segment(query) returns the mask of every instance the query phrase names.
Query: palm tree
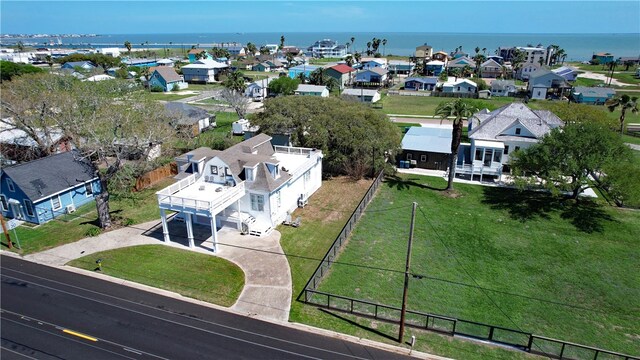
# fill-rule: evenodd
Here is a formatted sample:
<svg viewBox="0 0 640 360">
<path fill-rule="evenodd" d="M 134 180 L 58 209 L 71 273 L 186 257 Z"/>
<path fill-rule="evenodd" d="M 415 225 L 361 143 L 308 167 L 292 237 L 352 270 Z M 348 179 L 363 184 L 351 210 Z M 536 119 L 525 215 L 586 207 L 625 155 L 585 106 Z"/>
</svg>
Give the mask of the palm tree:
<svg viewBox="0 0 640 360">
<path fill-rule="evenodd" d="M 289 67 L 291 67 L 295 57 L 292 52 L 287 52 L 285 56 Z"/>
<path fill-rule="evenodd" d="M 255 56 L 257 49 L 256 45 L 250 42 L 248 42 L 247 45 L 247 51 L 250 55 L 251 57 Z"/>
<path fill-rule="evenodd" d="M 355 37 L 352 36 L 350 39 L 351 43 L 351 48 L 353 48 L 355 40 Z"/>
<path fill-rule="evenodd" d="M 351 67 L 353 65 L 354 61 L 354 57 L 353 55 L 349 55 L 345 57 L 345 61 L 347 65 Z"/>
<path fill-rule="evenodd" d="M 51 55 L 46 55 L 45 60 L 50 68 L 52 68 L 53 64 L 53 59 Z"/>
<path fill-rule="evenodd" d="M 371 55 L 371 51 L 370 49 L 372 44 L 371 42 L 367 42 L 367 56 L 370 56 Z"/>
<path fill-rule="evenodd" d="M 361 58 L 361 54 L 358 52 L 356 52 L 353 56 L 354 59 L 356 63 L 360 63 Z"/>
<path fill-rule="evenodd" d="M 125 41 L 124 44 L 124 45 L 127 50 L 129 54 L 131 53 L 132 45 L 129 41 Z"/>
<path fill-rule="evenodd" d="M 302 84 L 306 83 L 307 79 L 308 79 L 305 73 L 304 72 L 300 72 L 296 77 L 300 82 Z"/>
<path fill-rule="evenodd" d="M 227 77 L 223 82 L 222 85 L 227 88 L 235 92 L 242 93 L 246 89 L 246 85 L 244 79 L 243 73 L 236 70 L 236 71 L 229 73 Z"/>
<path fill-rule="evenodd" d="M 631 97 L 625 94 L 625 95 L 607 100 L 605 104 L 608 108 L 611 113 L 619 106 L 621 110 L 621 114 L 619 118 L 620 124 L 620 133 L 623 134 L 624 132 L 624 123 L 627 109 L 628 110 L 637 115 L 638 111 L 637 97 Z"/>
<path fill-rule="evenodd" d="M 464 120 L 472 116 L 478 109 L 474 107 L 469 103 L 460 98 L 451 102 L 441 103 L 436 107 L 435 115 L 439 116 L 443 119 L 454 118 L 450 119 L 453 123 L 451 147 L 451 152 L 449 160 L 449 173 L 447 186 L 445 190 L 451 190 L 453 187 L 453 180 L 455 176 L 455 168 L 459 145 L 460 145 Z"/>
<path fill-rule="evenodd" d="M 279 50 L 282 50 L 284 47 L 285 39 L 284 35 L 281 35 L 280 39 L 280 43 Z"/>
<path fill-rule="evenodd" d="M 383 56 L 386 56 L 386 49 L 387 39 L 383 39 L 382 41 L 383 49 Z"/>
</svg>

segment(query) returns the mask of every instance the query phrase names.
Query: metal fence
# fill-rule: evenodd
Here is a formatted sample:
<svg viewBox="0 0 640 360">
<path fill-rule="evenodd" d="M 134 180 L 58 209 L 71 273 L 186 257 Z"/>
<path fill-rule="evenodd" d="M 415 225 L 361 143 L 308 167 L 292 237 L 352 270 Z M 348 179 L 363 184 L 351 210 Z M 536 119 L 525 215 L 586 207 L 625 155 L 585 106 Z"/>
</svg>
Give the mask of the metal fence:
<svg viewBox="0 0 640 360">
<path fill-rule="evenodd" d="M 546 337 L 518 330 L 466 320 L 411 310 L 406 311 L 406 326 L 437 332 L 443 334 L 480 340 L 511 347 L 520 350 L 556 359 L 631 360 L 640 360 L 638 357 L 556 339 Z M 343 296 L 317 291 L 313 289 L 305 288 L 298 300 L 312 305 L 397 324 L 400 320 L 401 308 Z"/>
<path fill-rule="evenodd" d="M 384 175 L 384 169 L 377 176 L 365 194 L 347 222 L 327 252 L 311 277 L 305 286 L 303 291 L 298 297 L 298 301 L 303 293 L 308 290 L 316 290 L 322 279 L 328 272 L 330 267 L 342 248 L 351 232 L 355 227 L 357 222 L 374 196 L 375 192 L 381 183 Z"/>
</svg>

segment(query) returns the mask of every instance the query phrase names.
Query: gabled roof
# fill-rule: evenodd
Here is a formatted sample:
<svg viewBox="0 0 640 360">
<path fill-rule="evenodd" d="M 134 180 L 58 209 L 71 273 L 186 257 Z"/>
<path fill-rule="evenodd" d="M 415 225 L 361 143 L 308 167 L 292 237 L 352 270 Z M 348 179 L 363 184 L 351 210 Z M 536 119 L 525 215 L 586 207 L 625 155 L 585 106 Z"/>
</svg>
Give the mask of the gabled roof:
<svg viewBox="0 0 640 360">
<path fill-rule="evenodd" d="M 425 84 L 431 84 L 435 85 L 436 84 L 438 80 L 437 77 L 410 77 L 405 80 L 405 83 L 413 81 L 418 82 Z"/>
<path fill-rule="evenodd" d="M 437 60 L 433 60 L 426 63 L 427 66 L 443 66 L 446 64 L 442 61 Z"/>
<path fill-rule="evenodd" d="M 436 126 L 420 127 L 410 127 L 402 140 L 402 150 L 410 150 L 448 154 L 451 153 L 452 125 L 434 125 Z"/>
<path fill-rule="evenodd" d="M 158 73 L 167 83 L 176 82 L 182 81 L 182 79 L 173 68 L 169 67 L 156 67 L 154 71 L 154 73 Z"/>
<path fill-rule="evenodd" d="M 588 97 L 607 97 L 611 95 L 615 95 L 615 90 L 611 88 L 597 87 L 585 87 L 579 86 L 574 88 L 573 93 L 576 94 L 581 94 Z"/>
<path fill-rule="evenodd" d="M 487 60 L 480 65 L 483 67 L 491 66 L 494 67 L 502 67 L 502 65 L 496 61 L 492 59 L 489 59 Z"/>
<path fill-rule="evenodd" d="M 276 79 L 276 78 L 269 77 L 269 78 L 264 79 L 256 81 L 248 85 L 247 87 L 255 87 L 266 88 L 270 82 Z"/>
<path fill-rule="evenodd" d="M 513 80 L 494 80 L 491 84 L 491 86 L 492 90 L 494 88 L 499 89 L 497 88 L 503 89 L 506 87 L 511 86 L 515 87 L 515 81 Z"/>
<path fill-rule="evenodd" d="M 357 89 L 353 88 L 355 89 L 344 89 L 341 94 L 342 95 L 355 96 L 362 96 L 360 95 L 367 96 L 374 96 L 379 93 L 375 90 L 369 89 Z"/>
<path fill-rule="evenodd" d="M 472 86 L 477 87 L 477 84 L 474 82 L 470 80 L 466 79 L 460 79 L 460 80 L 453 82 L 448 82 L 443 84 L 443 86 L 457 86 L 465 83 Z"/>
<path fill-rule="evenodd" d="M 34 202 L 70 188 L 76 187 L 84 182 L 88 181 L 95 178 L 95 169 L 89 161 L 80 157 L 78 153 L 73 151 L 57 154 L 35 160 L 22 164 L 3 168 L 2 171 L 8 175 L 17 186 Z"/>
<path fill-rule="evenodd" d="M 320 93 L 327 89 L 327 87 L 325 86 L 317 85 L 299 84 L 296 90 L 294 91 L 299 92 L 309 92 Z"/>
<path fill-rule="evenodd" d="M 448 67 L 457 66 L 465 66 L 467 65 L 471 67 L 475 67 L 476 65 L 473 59 L 470 58 L 466 56 L 462 56 L 462 57 L 457 58 L 448 62 Z"/>
<path fill-rule="evenodd" d="M 567 66 L 561 66 L 561 67 L 551 70 L 554 74 L 555 73 L 559 75 L 563 75 L 577 72 L 577 69 L 573 67 Z"/>
<path fill-rule="evenodd" d="M 345 64 L 340 64 L 336 65 L 329 68 L 332 69 L 342 74 L 349 73 L 354 71 L 356 70 Z"/>
<path fill-rule="evenodd" d="M 549 111 L 537 111 L 532 110 L 522 103 L 511 103 L 486 114 L 474 115 L 474 118 L 481 121 L 479 125 L 473 126 L 469 134 L 469 138 L 473 139 L 488 140 L 501 140 L 506 136 L 501 133 L 518 122 L 537 138 L 541 138 L 553 128 L 563 125 L 563 122 L 554 114 Z"/>
<path fill-rule="evenodd" d="M 68 65 L 74 68 L 77 67 L 82 67 L 86 65 L 88 65 L 93 68 L 97 67 L 90 61 L 77 61 L 75 62 L 67 62 L 62 66 L 67 65 Z"/>
<path fill-rule="evenodd" d="M 388 73 L 388 70 L 385 69 L 380 67 L 375 67 L 373 68 L 365 69 L 358 72 L 358 74 L 361 74 L 367 72 L 372 72 L 379 75 L 384 75 Z"/>
<path fill-rule="evenodd" d="M 206 51 L 205 49 L 197 48 L 198 49 L 193 49 L 189 50 L 188 54 L 199 54 L 203 52 L 207 52 Z"/>
<path fill-rule="evenodd" d="M 197 122 L 202 119 L 210 117 L 209 113 L 206 110 L 180 102 L 167 102 L 165 105 L 165 111 L 167 115 L 179 124 L 182 125 L 192 124 Z"/>
</svg>

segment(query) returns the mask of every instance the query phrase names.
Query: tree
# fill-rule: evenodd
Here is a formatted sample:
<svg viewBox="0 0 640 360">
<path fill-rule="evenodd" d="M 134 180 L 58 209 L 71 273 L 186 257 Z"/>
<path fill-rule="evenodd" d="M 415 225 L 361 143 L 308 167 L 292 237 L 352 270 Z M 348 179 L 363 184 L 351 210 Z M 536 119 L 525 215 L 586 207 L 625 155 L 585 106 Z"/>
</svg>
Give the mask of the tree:
<svg viewBox="0 0 640 360">
<path fill-rule="evenodd" d="M 227 77 L 222 84 L 225 88 L 235 91 L 239 93 L 243 93 L 246 89 L 246 85 L 244 80 L 244 76 L 242 72 L 236 70 L 236 71 L 229 73 Z"/>
<path fill-rule="evenodd" d="M 620 134 L 624 134 L 624 125 L 626 113 L 627 111 L 631 111 L 633 114 L 637 114 L 638 110 L 637 97 L 631 97 L 625 94 L 624 95 L 608 100 L 605 104 L 611 113 L 618 107 L 620 107 L 621 113 L 619 118 Z"/>
<path fill-rule="evenodd" d="M 296 77 L 299 82 L 303 84 L 307 82 L 308 80 L 308 78 L 305 72 L 299 72 Z"/>
<path fill-rule="evenodd" d="M 464 120 L 472 116 L 478 109 L 474 107 L 468 102 L 462 99 L 456 99 L 456 101 L 439 103 L 434 114 L 441 117 L 441 119 L 448 119 L 452 121 L 453 125 L 452 133 L 451 150 L 449 161 L 449 175 L 446 190 L 450 190 L 453 189 L 453 180 L 455 177 L 455 169 L 457 158 L 458 150 L 461 140 L 463 124 Z"/>
<path fill-rule="evenodd" d="M 576 199 L 589 185 L 589 176 L 593 174 L 604 174 L 615 163 L 632 157 L 631 151 L 616 134 L 600 124 L 594 123 L 576 123 L 553 129 L 549 134 L 545 135 L 539 143 L 525 149 L 516 151 L 510 154 L 510 163 L 513 176 L 520 187 L 529 186 L 541 186 L 555 192 L 565 191 L 571 193 L 571 198 Z"/>
<path fill-rule="evenodd" d="M 64 77 L 48 74 L 37 74 L 19 78 L 3 91 L 2 104 L 3 113 L 12 113 L 13 127 L 29 131 L 28 136 L 44 149 L 48 145 L 40 139 L 49 137 L 35 134 L 41 133 L 48 134 L 61 130 L 72 142 L 78 151 L 80 157 L 90 161 L 100 182 L 102 192 L 95 197 L 99 227 L 108 228 L 112 223 L 109 207 L 109 198 L 113 188 L 111 181 L 118 176 L 126 161 L 134 165 L 144 166 L 147 162 L 147 155 L 157 145 L 168 141 L 173 137 L 173 132 L 160 104 L 148 101 L 132 88 L 129 82 L 120 80 L 110 80 L 98 82 L 82 82 L 70 77 Z"/>
<path fill-rule="evenodd" d="M 628 71 L 630 67 L 634 65 L 635 63 L 634 61 L 630 60 L 626 60 L 625 62 L 624 60 L 625 71 Z"/>
<path fill-rule="evenodd" d="M 371 48 L 372 44 L 371 42 L 367 42 L 367 52 L 366 50 L 367 56 L 370 56 L 371 54 Z"/>
<path fill-rule="evenodd" d="M 285 39 L 284 35 L 281 35 L 280 40 L 279 50 L 282 50 L 284 47 Z"/>
<path fill-rule="evenodd" d="M 401 136 L 399 128 L 387 120 L 385 116 L 360 103 L 347 101 L 334 97 L 326 98 L 302 96 L 291 96 L 272 99 L 265 103 L 264 112 L 258 114 L 251 123 L 260 126 L 260 131 L 269 134 L 290 134 L 293 145 L 297 146 L 320 149 L 323 151 L 323 172 L 328 175 L 336 175 L 345 174 L 357 179 L 370 173 L 372 169 L 381 170 L 385 164 L 385 153 L 392 158 L 399 151 Z"/>
<path fill-rule="evenodd" d="M 514 51 L 512 59 L 513 70 L 517 73 L 518 70 L 524 62 L 526 57 L 526 52 L 516 48 Z"/>
<path fill-rule="evenodd" d="M 352 36 L 350 39 L 351 44 L 351 48 L 353 48 L 355 40 L 355 37 Z"/>
<path fill-rule="evenodd" d="M 551 102 L 544 107 L 560 118 L 566 124 L 593 123 L 599 124 L 613 131 L 616 131 L 618 127 L 618 121 L 607 116 L 607 110 L 602 107 L 599 107 L 586 104 L 582 104 L 562 102 Z"/>
<path fill-rule="evenodd" d="M 263 47 L 260 47 L 259 51 L 260 55 L 266 55 L 270 54 L 270 50 L 265 46 L 261 46 Z"/>
<path fill-rule="evenodd" d="M 310 73 L 309 82 L 314 85 L 323 85 L 325 82 L 326 74 L 325 76 L 324 70 L 323 68 L 319 68 Z"/>
<path fill-rule="evenodd" d="M 293 53 L 289 52 L 287 52 L 285 56 L 289 67 L 291 67 L 293 62 L 294 62 L 295 57 Z"/>
<path fill-rule="evenodd" d="M 255 54 L 257 51 L 256 45 L 250 42 L 248 42 L 246 48 L 247 48 L 247 52 L 251 57 L 255 56 Z"/>
<path fill-rule="evenodd" d="M 295 91 L 300 83 L 299 79 L 292 79 L 288 77 L 284 76 L 271 81 L 268 86 L 269 95 L 270 94 L 278 96 L 289 95 L 293 95 Z"/>
<path fill-rule="evenodd" d="M 124 44 L 125 48 L 126 48 L 129 55 L 130 55 L 132 47 L 132 45 L 129 41 L 125 41 Z"/>
<path fill-rule="evenodd" d="M 382 41 L 383 49 L 383 56 L 386 56 L 386 49 L 387 39 L 383 39 Z"/>
<path fill-rule="evenodd" d="M 40 73 L 44 71 L 42 69 L 29 64 L 22 64 L 10 62 L 8 61 L 0 60 L 0 75 L 1 81 L 6 81 L 11 80 L 15 77 L 25 74 L 34 73 Z"/>
<path fill-rule="evenodd" d="M 354 59 L 356 63 L 360 63 L 361 58 L 361 54 L 358 52 L 356 52 L 353 57 L 354 57 Z"/>
<path fill-rule="evenodd" d="M 221 91 L 220 95 L 222 99 L 226 101 L 234 110 L 237 114 L 239 119 L 245 118 L 248 109 L 249 103 L 249 99 L 239 92 L 226 88 Z"/>
</svg>

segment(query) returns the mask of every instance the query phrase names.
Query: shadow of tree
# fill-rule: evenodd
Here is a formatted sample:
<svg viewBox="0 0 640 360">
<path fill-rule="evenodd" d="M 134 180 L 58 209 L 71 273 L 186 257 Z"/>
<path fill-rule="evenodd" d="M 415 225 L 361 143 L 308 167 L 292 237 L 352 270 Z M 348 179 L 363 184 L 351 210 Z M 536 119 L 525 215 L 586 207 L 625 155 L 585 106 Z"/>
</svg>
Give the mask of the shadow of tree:
<svg viewBox="0 0 640 360">
<path fill-rule="evenodd" d="M 507 210 L 513 219 L 524 222 L 537 218 L 550 219 L 551 214 L 559 213 L 561 218 L 570 221 L 580 231 L 589 233 L 604 231 L 603 225 L 605 221 L 615 221 L 610 215 L 605 212 L 601 205 L 589 199 L 581 199 L 577 201 L 561 196 L 556 196 L 547 192 L 523 191 L 508 188 L 490 187 L 484 187 L 483 192 L 484 198 L 482 202 L 489 205 L 493 210 Z"/>
<path fill-rule="evenodd" d="M 407 190 L 411 187 L 416 187 L 424 189 L 428 189 L 438 191 L 444 191 L 446 188 L 438 188 L 430 186 L 426 184 L 420 183 L 416 181 L 416 178 L 402 178 L 396 175 L 391 175 L 385 177 L 384 181 L 388 187 L 392 188 L 396 188 L 399 190 Z"/>
<path fill-rule="evenodd" d="M 87 224 L 92 225 L 98 227 L 100 227 L 99 220 L 99 218 L 97 217 L 92 220 L 88 221 L 80 222 L 79 225 L 85 225 Z M 112 216 L 112 220 L 115 218 L 117 218 L 117 215 L 121 213 L 123 211 L 121 209 L 117 209 L 119 210 L 110 211 L 110 215 Z"/>
</svg>

